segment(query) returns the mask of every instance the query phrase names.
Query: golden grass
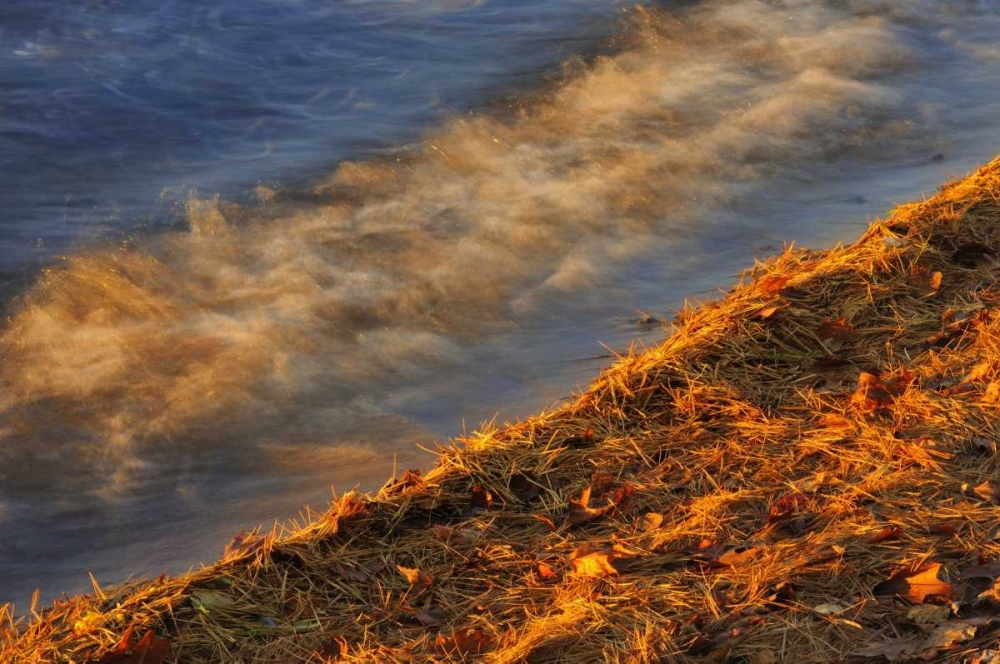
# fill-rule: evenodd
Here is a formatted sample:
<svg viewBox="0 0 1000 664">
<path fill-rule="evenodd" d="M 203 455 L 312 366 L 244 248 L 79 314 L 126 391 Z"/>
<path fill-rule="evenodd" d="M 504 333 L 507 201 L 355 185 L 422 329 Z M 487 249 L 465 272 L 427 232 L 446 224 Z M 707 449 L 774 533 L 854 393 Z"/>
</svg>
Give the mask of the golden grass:
<svg viewBox="0 0 1000 664">
<path fill-rule="evenodd" d="M 492 661 L 715 661 L 752 662 L 856 660 L 990 661 L 1000 633 L 1000 562 L 1000 419 L 1000 254 L 1000 158 L 924 202 L 899 207 L 851 246 L 824 252 L 793 250 L 756 267 L 723 300 L 681 312 L 672 335 L 652 351 L 623 358 L 573 404 L 516 425 L 483 430 L 442 449 L 432 471 L 391 480 L 376 496 L 345 495 L 304 524 L 289 524 L 262 538 L 249 538 L 218 563 L 187 576 L 131 584 L 59 602 L 22 624 L 0 611 L 0 661 L 148 661 L 416 661 L 460 659 Z"/>
</svg>

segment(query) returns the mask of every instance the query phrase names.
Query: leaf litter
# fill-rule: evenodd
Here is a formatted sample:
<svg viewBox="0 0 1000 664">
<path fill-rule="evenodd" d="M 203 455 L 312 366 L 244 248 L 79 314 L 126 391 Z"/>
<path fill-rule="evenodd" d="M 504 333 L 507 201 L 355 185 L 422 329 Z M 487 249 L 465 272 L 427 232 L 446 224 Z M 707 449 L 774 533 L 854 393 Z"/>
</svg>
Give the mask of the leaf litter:
<svg viewBox="0 0 1000 664">
<path fill-rule="evenodd" d="M 1000 260 L 1000 159 L 964 179 L 948 184 L 927 201 L 899 206 L 851 245 L 827 251 L 791 250 L 756 266 L 721 300 L 686 309 L 661 345 L 621 358 L 572 403 L 507 427 L 489 426 L 440 448 L 436 467 L 389 481 L 376 495 L 342 494 L 323 513 L 235 538 L 219 562 L 185 575 L 132 582 L 57 601 L 29 617 L 0 606 L 0 662 L 561 661 L 998 661 L 1000 548 L 998 533 L 1000 330 Z"/>
</svg>

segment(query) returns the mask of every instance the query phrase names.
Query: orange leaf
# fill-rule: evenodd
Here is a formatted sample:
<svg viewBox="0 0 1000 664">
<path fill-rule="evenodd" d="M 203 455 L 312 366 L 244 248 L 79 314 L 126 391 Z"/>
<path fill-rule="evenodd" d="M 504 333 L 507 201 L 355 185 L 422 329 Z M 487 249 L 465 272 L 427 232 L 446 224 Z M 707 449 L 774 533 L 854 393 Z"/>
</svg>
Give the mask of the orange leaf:
<svg viewBox="0 0 1000 664">
<path fill-rule="evenodd" d="M 626 557 L 618 550 L 587 542 L 582 545 L 570 555 L 570 563 L 574 574 L 582 576 L 601 577 L 619 574 L 612 562 L 621 557 Z"/>
<path fill-rule="evenodd" d="M 466 628 L 457 631 L 448 637 L 439 634 L 435 642 L 435 650 L 442 655 L 457 655 L 461 656 L 481 654 L 493 648 L 495 641 L 493 637 L 480 630 Z"/>
<path fill-rule="evenodd" d="M 433 584 L 433 578 L 419 569 L 415 568 L 408 568 L 397 564 L 397 569 L 407 580 L 412 588 L 421 590 L 428 588 Z"/>
<path fill-rule="evenodd" d="M 599 507 L 593 508 L 589 506 L 592 490 L 592 486 L 587 486 L 582 492 L 578 499 L 569 501 L 569 508 L 567 520 L 570 525 L 577 525 L 591 521 L 604 515 L 614 508 L 617 503 L 610 501 L 604 505 Z"/>
<path fill-rule="evenodd" d="M 942 281 L 943 276 L 940 271 L 936 271 L 931 274 L 930 280 L 930 286 L 933 291 L 939 291 Z"/>
<path fill-rule="evenodd" d="M 332 660 L 336 660 L 348 653 L 348 645 L 346 641 L 343 637 L 335 637 L 322 646 L 317 654 L 325 661 Z"/>
<path fill-rule="evenodd" d="M 98 664 L 161 664 L 171 653 L 171 648 L 168 639 L 156 637 L 152 630 L 147 630 L 143 636 L 133 647 L 130 642 L 135 627 L 131 626 L 126 630 L 118 644 L 110 651 L 106 653 L 98 660 Z"/>
<path fill-rule="evenodd" d="M 767 307 L 759 311 L 758 314 L 762 319 L 766 320 L 772 318 L 784 305 L 777 305 L 768 307 Z"/>
<path fill-rule="evenodd" d="M 927 563 L 915 569 L 906 569 L 896 572 L 886 580 L 876 585 L 873 589 L 873 593 L 877 595 L 896 595 L 904 597 L 917 604 L 924 603 L 928 597 L 939 597 L 947 599 L 951 598 L 953 590 L 947 579 L 947 570 L 943 569 L 941 563 Z"/>
<path fill-rule="evenodd" d="M 890 525 L 885 527 L 881 530 L 867 537 L 866 542 L 874 544 L 894 539 L 897 539 L 902 532 L 902 527 L 895 525 Z"/>
<path fill-rule="evenodd" d="M 758 557 L 762 553 L 763 549 L 759 547 L 738 547 L 728 550 L 718 557 L 715 561 L 721 565 L 735 567 L 744 565 Z"/>
<path fill-rule="evenodd" d="M 477 484 L 472 487 L 472 506 L 476 509 L 487 509 L 491 507 L 493 503 L 493 498 L 491 494 L 486 488 L 479 484 Z"/>
<path fill-rule="evenodd" d="M 784 521 L 792 518 L 800 513 L 807 502 L 806 496 L 798 493 L 783 496 L 775 501 L 770 508 L 767 523 L 771 524 Z"/>
<path fill-rule="evenodd" d="M 1000 503 L 1000 487 L 990 480 L 987 480 L 974 488 L 973 491 L 975 495 L 984 500 L 995 504 Z"/>
<path fill-rule="evenodd" d="M 842 341 L 848 340 L 852 336 L 854 329 L 852 324 L 846 322 L 845 318 L 841 318 L 835 321 L 826 320 L 820 326 L 818 333 L 820 338 L 830 338 Z"/>
<path fill-rule="evenodd" d="M 538 577 L 544 580 L 550 580 L 555 579 L 558 575 L 551 566 L 544 562 L 538 562 L 537 567 Z"/>
<path fill-rule="evenodd" d="M 760 290 L 764 295 L 771 296 L 778 294 L 784 287 L 790 279 L 790 275 L 769 275 L 760 279 L 757 283 Z"/>
</svg>

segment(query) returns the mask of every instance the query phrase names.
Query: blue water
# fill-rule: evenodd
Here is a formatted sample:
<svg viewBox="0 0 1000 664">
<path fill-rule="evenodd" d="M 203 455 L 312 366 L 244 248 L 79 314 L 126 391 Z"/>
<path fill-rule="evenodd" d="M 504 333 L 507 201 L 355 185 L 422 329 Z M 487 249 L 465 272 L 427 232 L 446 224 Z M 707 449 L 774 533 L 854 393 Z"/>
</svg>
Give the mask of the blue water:
<svg viewBox="0 0 1000 664">
<path fill-rule="evenodd" d="M 538 82 L 554 65 L 581 49 L 593 49 L 596 35 L 608 34 L 621 2 L 605 0 L 510 1 L 250 0 L 205 3 L 192 0 L 9 0 L 0 4 L 0 268 L 7 273 L 44 262 L 76 242 L 140 228 L 169 226 L 181 217 L 178 207 L 192 189 L 229 198 L 245 196 L 258 184 L 300 184 L 341 160 L 369 154 L 413 140 L 438 118 L 502 99 L 504 91 Z"/>
<path fill-rule="evenodd" d="M 303 502 L 322 507 L 330 487 L 376 489 L 391 471 L 430 462 L 416 447 L 490 420 L 525 416 L 561 399 L 611 361 L 608 349 L 661 339 L 663 330 L 636 322 L 647 312 L 667 317 L 689 296 L 710 297 L 750 264 L 788 241 L 819 247 L 855 238 L 867 221 L 1000 153 L 1000 1 L 875 3 L 864 0 L 711 0 L 658 3 L 676 14 L 653 15 L 610 0 L 295 0 L 198 3 L 191 0 L 8 0 L 0 5 L 0 309 L 8 313 L 0 338 L 0 602 L 86 590 L 89 570 L 104 584 L 211 562 L 235 532 L 294 515 Z"/>
</svg>

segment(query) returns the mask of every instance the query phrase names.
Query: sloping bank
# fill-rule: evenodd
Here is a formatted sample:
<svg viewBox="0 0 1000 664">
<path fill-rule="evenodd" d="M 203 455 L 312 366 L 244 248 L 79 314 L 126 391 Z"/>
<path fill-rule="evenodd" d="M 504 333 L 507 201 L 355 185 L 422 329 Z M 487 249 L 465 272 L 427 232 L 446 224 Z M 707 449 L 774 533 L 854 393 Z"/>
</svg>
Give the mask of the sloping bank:
<svg viewBox="0 0 1000 664">
<path fill-rule="evenodd" d="M 851 659 L 998 661 L 1000 574 L 1000 419 L 1000 158 L 924 202 L 898 208 L 851 246 L 824 252 L 792 250 L 757 268 L 721 301 L 682 312 L 671 336 L 654 350 L 622 359 L 572 405 L 504 429 L 482 431 L 441 452 L 438 465 L 424 476 L 409 472 L 373 497 L 345 495 L 307 525 L 233 543 L 225 559 L 197 573 L 112 589 L 56 603 L 30 624 L 7 625 L 1 661 L 296 661 L 322 658 L 381 662 L 460 658 L 494 661 L 821 661 Z"/>
</svg>

